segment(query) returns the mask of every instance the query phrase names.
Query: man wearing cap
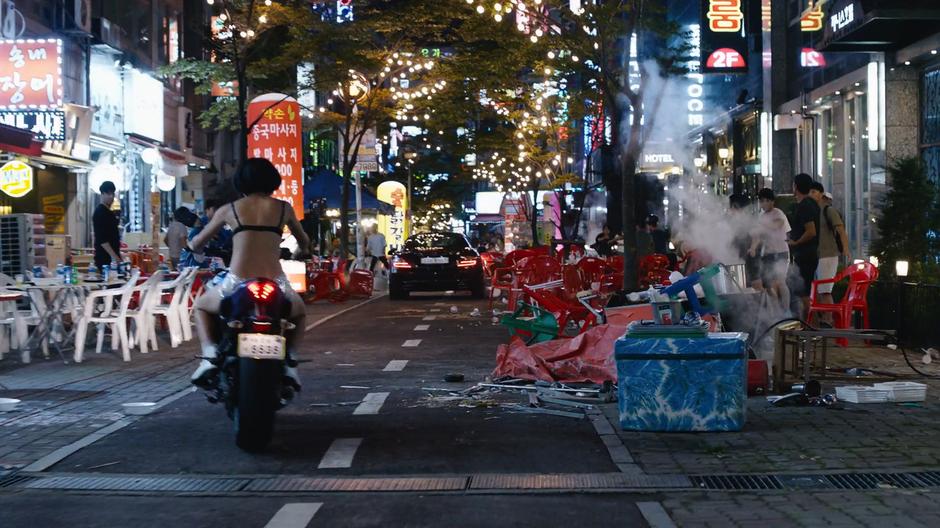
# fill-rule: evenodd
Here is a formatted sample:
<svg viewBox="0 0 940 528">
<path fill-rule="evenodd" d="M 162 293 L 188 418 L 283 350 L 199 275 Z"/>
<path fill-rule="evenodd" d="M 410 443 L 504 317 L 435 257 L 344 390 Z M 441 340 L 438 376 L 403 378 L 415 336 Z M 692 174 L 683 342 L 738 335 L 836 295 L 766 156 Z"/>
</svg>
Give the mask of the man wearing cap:
<svg viewBox="0 0 940 528">
<path fill-rule="evenodd" d="M 839 266 L 839 254 L 844 255 L 846 259 L 850 259 L 848 240 L 842 216 L 836 208 L 831 205 L 832 195 L 824 190 L 824 186 L 819 182 L 814 182 L 811 187 L 810 196 L 816 201 L 820 208 L 819 232 L 819 261 L 816 272 L 816 280 L 830 279 L 835 276 Z M 832 284 L 822 284 L 818 289 L 819 302 L 829 304 L 833 303 Z M 832 314 L 825 314 L 830 320 Z"/>
<path fill-rule="evenodd" d="M 120 238 L 119 221 L 116 215 L 112 212 L 111 207 L 115 198 L 116 186 L 110 181 L 105 181 L 99 186 L 100 201 L 93 214 L 94 252 L 94 263 L 99 269 L 112 263 L 121 263 L 120 253 Z"/>
</svg>

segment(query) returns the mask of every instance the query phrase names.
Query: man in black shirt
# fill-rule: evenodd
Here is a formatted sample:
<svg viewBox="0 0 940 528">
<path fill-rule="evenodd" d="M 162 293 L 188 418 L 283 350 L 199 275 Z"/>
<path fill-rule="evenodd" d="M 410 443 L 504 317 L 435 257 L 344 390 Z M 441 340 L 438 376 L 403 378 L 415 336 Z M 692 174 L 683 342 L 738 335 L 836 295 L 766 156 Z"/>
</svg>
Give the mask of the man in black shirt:
<svg viewBox="0 0 940 528">
<path fill-rule="evenodd" d="M 120 244 L 119 221 L 111 209 L 115 196 L 116 186 L 110 181 L 104 181 L 99 188 L 100 194 L 100 202 L 93 214 L 94 250 L 94 260 L 96 267 L 100 268 L 107 265 L 120 262 Z"/>
<path fill-rule="evenodd" d="M 813 180 L 808 174 L 802 173 L 794 177 L 793 189 L 797 202 L 788 242 L 793 260 L 799 272 L 799 276 L 790 289 L 802 300 L 801 316 L 805 319 L 808 313 L 810 292 L 812 283 L 818 263 L 818 240 L 820 212 L 819 206 L 809 195 Z"/>
</svg>

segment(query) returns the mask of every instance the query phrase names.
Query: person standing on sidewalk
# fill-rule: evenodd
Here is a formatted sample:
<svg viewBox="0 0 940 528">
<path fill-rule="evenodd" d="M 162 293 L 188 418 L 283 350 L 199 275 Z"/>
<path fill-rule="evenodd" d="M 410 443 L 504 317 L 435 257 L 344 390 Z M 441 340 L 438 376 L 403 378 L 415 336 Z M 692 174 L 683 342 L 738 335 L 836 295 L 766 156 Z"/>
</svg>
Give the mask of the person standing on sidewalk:
<svg viewBox="0 0 940 528">
<path fill-rule="evenodd" d="M 382 261 L 384 268 L 383 273 L 387 274 L 390 266 L 386 254 L 386 240 L 384 235 L 378 231 L 377 226 L 373 226 L 372 230 L 367 239 L 366 246 L 366 250 L 371 259 L 370 269 L 374 274 L 374 269 L 378 261 Z"/>
<path fill-rule="evenodd" d="M 758 225 L 748 252 L 751 257 L 760 257 L 760 273 L 762 285 L 784 311 L 788 310 L 790 301 L 790 293 L 787 287 L 786 282 L 790 256 L 787 240 L 788 234 L 791 228 L 785 213 L 775 206 L 775 194 L 770 188 L 763 188 L 758 193 L 759 203 L 761 212 L 758 218 Z"/>
<path fill-rule="evenodd" d="M 818 254 L 819 252 L 819 260 L 816 272 L 816 280 L 831 279 L 835 276 L 839 266 L 839 256 L 843 254 L 849 262 L 850 256 L 848 249 L 848 239 L 843 220 L 839 211 L 831 205 L 831 194 L 826 192 L 823 185 L 818 182 L 814 182 L 811 188 L 810 195 L 821 208 L 819 224 L 820 228 Z M 821 303 L 830 304 L 834 302 L 832 294 L 833 284 L 822 284 L 817 291 Z M 831 322 L 831 314 L 824 314 L 829 320 L 825 322 Z"/>
<path fill-rule="evenodd" d="M 819 206 L 809 195 L 813 181 L 812 177 L 804 173 L 795 176 L 793 184 L 793 192 L 798 202 L 796 206 L 788 243 L 794 263 L 798 272 L 790 289 L 801 301 L 800 315 L 804 320 L 808 315 L 812 282 L 815 278 L 816 269 L 818 265 L 818 253 L 820 210 Z"/>
<path fill-rule="evenodd" d="M 94 262 L 96 267 L 100 269 L 113 263 L 116 264 L 121 262 L 120 251 L 120 232 L 118 216 L 110 209 L 115 199 L 116 187 L 112 181 L 105 181 L 99 186 L 100 202 L 93 213 L 94 255 Z"/>
<path fill-rule="evenodd" d="M 187 218 L 196 216 L 190 210 L 185 207 L 179 207 L 174 211 L 173 220 L 170 224 L 164 237 L 164 242 L 167 246 L 169 259 L 173 270 L 179 269 L 181 251 L 186 246 L 188 231 L 188 227 L 183 223 Z"/>
</svg>

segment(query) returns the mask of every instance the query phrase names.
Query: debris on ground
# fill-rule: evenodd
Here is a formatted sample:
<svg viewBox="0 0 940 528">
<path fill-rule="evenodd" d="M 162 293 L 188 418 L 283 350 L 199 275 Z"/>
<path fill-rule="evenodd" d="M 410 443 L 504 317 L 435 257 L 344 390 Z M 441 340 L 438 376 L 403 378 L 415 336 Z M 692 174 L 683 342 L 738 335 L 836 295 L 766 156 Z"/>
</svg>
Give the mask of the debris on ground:
<svg viewBox="0 0 940 528">
<path fill-rule="evenodd" d="M 471 311 L 470 316 L 475 317 L 479 317 L 481 314 L 481 312 L 479 308 L 475 308 Z"/>
<path fill-rule="evenodd" d="M 458 306 L 454 305 L 450 307 L 450 312 L 455 314 L 459 312 Z"/>
<path fill-rule="evenodd" d="M 314 403 L 308 404 L 308 407 L 331 407 L 350 406 L 362 404 L 363 400 L 359 400 L 357 401 L 340 402 L 330 403 Z"/>
<path fill-rule="evenodd" d="M 451 373 L 444 376 L 444 381 L 450 383 L 456 383 L 465 381 L 465 376 L 460 373 Z"/>
</svg>

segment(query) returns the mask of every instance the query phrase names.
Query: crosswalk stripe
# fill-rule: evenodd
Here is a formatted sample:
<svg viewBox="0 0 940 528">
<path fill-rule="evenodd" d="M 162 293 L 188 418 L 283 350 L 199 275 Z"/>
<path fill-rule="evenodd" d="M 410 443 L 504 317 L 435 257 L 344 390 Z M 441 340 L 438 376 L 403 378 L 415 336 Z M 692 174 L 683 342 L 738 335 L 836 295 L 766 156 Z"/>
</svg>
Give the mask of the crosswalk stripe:
<svg viewBox="0 0 940 528">
<path fill-rule="evenodd" d="M 638 502 L 636 505 L 640 512 L 651 528 L 676 528 L 676 525 L 659 502 Z"/>
<path fill-rule="evenodd" d="M 265 526 L 265 528 L 306 528 L 323 503 L 288 503 L 283 506 Z"/>
<path fill-rule="evenodd" d="M 405 341 L 402 345 L 402 347 L 415 347 L 419 346 L 422 340 L 420 339 L 410 339 Z"/>
<path fill-rule="evenodd" d="M 375 393 L 368 393 L 354 411 L 353 415 L 374 415 L 378 413 L 390 393 L 388 392 L 379 392 Z"/>
<path fill-rule="evenodd" d="M 408 360 L 391 360 L 382 371 L 388 372 L 402 371 L 408 363 Z"/>
<path fill-rule="evenodd" d="M 363 440 L 362 438 L 338 438 L 333 441 L 318 466 L 319 469 L 334 469 L 347 468 L 351 467 L 353 459 L 357 451 Z"/>
<path fill-rule="evenodd" d="M 424 324 L 420 325 L 416 325 L 414 329 L 414 331 L 425 331 L 429 330 L 430 326 L 431 325 Z"/>
</svg>

